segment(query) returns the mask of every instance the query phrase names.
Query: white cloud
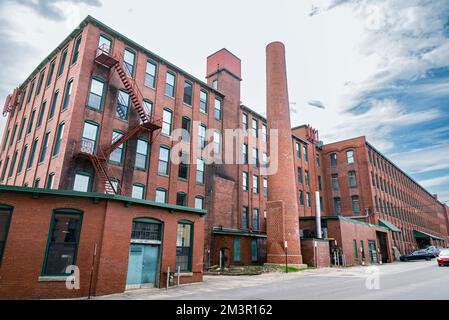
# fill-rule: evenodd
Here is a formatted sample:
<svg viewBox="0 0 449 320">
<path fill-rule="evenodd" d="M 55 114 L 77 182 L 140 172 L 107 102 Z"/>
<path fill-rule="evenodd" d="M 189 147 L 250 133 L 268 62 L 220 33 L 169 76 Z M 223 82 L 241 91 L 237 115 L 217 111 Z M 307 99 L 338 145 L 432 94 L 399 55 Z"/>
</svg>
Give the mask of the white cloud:
<svg viewBox="0 0 449 320">
<path fill-rule="evenodd" d="M 444 185 L 449 183 L 449 175 L 445 176 L 443 176 L 434 178 L 426 179 L 420 181 L 421 185 L 426 188 Z"/>
</svg>

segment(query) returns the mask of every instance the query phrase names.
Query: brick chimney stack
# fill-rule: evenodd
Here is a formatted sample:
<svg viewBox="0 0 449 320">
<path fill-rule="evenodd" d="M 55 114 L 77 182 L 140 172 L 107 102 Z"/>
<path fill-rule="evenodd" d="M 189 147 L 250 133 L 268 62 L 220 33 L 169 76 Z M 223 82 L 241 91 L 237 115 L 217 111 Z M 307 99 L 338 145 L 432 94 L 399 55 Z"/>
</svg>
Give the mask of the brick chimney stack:
<svg viewBox="0 0 449 320">
<path fill-rule="evenodd" d="M 285 48 L 282 42 L 273 42 L 268 45 L 266 49 L 267 58 L 266 62 L 267 82 L 267 125 L 269 130 L 278 130 L 278 171 L 273 175 L 268 176 L 267 232 L 267 262 L 274 264 L 285 264 L 287 251 L 287 258 L 290 265 L 302 265 L 302 259 L 300 245 L 299 227 L 298 200 L 294 174 L 295 170 L 294 166 L 291 125 L 286 69 Z"/>
</svg>

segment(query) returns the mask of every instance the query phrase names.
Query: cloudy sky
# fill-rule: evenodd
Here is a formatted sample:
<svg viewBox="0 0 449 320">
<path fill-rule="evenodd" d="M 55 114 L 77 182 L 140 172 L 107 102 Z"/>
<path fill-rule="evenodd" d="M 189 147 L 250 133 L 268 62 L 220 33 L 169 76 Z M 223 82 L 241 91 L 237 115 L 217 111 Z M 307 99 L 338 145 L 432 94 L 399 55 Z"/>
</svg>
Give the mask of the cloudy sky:
<svg viewBox="0 0 449 320">
<path fill-rule="evenodd" d="M 324 142 L 329 142 L 366 134 L 369 141 L 432 192 L 440 194 L 440 200 L 449 200 L 449 0 L 368 0 L 243 1 L 239 0 L 150 1 L 132 0 L 0 0 L 0 99 L 2 103 L 9 92 L 29 75 L 34 68 L 89 14 L 93 16 L 199 78 L 205 78 L 205 57 L 224 46 L 241 58 L 243 63 L 242 101 L 247 105 L 261 113 L 265 113 L 265 45 L 271 41 L 280 40 L 286 44 L 290 96 L 293 125 L 308 123 L 318 129 Z M 5 118 L 0 118 L 0 135 L 3 131 Z"/>
</svg>

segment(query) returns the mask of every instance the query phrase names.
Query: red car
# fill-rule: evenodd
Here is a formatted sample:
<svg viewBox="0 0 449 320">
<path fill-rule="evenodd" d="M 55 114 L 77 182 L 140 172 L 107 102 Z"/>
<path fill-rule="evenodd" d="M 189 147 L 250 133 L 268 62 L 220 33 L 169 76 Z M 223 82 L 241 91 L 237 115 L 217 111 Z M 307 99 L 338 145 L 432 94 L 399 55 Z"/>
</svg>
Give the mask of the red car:
<svg viewBox="0 0 449 320">
<path fill-rule="evenodd" d="M 442 266 L 449 266 L 449 250 L 442 250 L 437 258 L 438 265 L 441 267 Z"/>
</svg>

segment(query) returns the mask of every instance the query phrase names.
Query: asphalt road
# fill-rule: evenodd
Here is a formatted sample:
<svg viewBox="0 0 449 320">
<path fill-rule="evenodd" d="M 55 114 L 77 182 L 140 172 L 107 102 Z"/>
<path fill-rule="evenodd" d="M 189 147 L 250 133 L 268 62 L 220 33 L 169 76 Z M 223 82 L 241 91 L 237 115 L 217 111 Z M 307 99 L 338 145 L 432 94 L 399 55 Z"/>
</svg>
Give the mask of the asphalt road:
<svg viewBox="0 0 449 320">
<path fill-rule="evenodd" d="M 270 299 L 278 300 L 301 299 L 314 299 L 318 300 L 335 299 L 375 300 L 380 299 L 449 299 L 449 267 L 438 268 L 435 260 L 429 262 L 423 261 L 385 264 L 376 268 L 370 267 L 357 267 L 342 269 L 335 269 L 331 268 L 305 271 L 288 274 L 266 274 L 258 276 L 243 276 L 239 277 L 225 276 L 207 276 L 203 283 L 182 286 L 168 290 L 162 289 L 144 289 L 129 291 L 123 294 L 105 297 L 101 299 L 146 299 L 221 300 L 247 300 Z"/>
</svg>

